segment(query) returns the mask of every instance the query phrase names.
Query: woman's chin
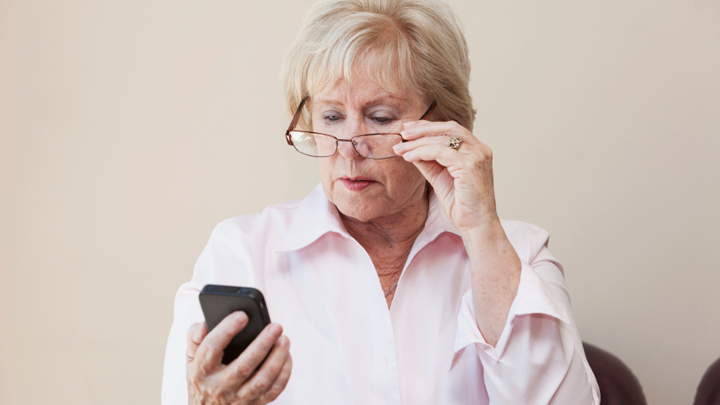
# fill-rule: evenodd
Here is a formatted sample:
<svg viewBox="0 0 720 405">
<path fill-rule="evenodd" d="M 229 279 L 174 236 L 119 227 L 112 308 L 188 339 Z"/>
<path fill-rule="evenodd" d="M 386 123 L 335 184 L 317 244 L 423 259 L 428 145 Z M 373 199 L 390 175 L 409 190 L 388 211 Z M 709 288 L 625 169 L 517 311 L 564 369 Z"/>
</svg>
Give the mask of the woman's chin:
<svg viewBox="0 0 720 405">
<path fill-rule="evenodd" d="M 334 195 L 332 201 L 336 206 L 341 215 L 361 222 L 369 222 L 381 217 L 387 216 L 391 214 L 385 205 L 381 204 L 382 198 L 378 196 L 358 196 L 357 194 L 350 196 L 340 192 L 340 195 Z"/>
<path fill-rule="evenodd" d="M 369 222 L 378 217 L 377 213 L 374 211 L 378 211 L 355 202 L 350 204 L 336 203 L 338 210 L 342 216 L 346 217 L 353 220 L 361 222 Z"/>
</svg>

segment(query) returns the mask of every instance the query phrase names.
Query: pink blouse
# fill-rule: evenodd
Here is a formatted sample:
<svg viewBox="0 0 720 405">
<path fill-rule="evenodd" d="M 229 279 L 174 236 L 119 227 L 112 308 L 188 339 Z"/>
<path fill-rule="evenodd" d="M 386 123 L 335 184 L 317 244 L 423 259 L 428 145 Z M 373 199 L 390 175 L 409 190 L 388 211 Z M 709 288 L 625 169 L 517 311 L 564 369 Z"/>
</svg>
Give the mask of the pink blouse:
<svg viewBox="0 0 720 405">
<path fill-rule="evenodd" d="M 515 221 L 502 221 L 506 233 L 522 262 L 521 280 L 504 329 L 496 348 L 486 343 L 477 325 L 470 282 L 470 263 L 461 237 L 442 211 L 436 196 L 432 193 L 425 228 L 417 238 L 401 275 L 390 310 L 369 254 L 346 232 L 335 206 L 327 200 L 320 185 L 303 200 L 268 207 L 262 214 L 231 218 L 217 225 L 197 262 L 192 279 L 180 287 L 175 300 L 174 319 L 167 344 L 162 390 L 162 404 L 188 404 L 185 370 L 186 333 L 191 324 L 204 321 L 197 295 L 205 284 L 252 286 L 263 291 L 272 321 L 280 323 L 291 342 L 294 369 L 286 389 L 274 403 L 285 404 L 599 404 L 599 388 L 586 359 L 572 313 L 561 264 L 547 251 L 548 233 L 537 226 Z"/>
</svg>

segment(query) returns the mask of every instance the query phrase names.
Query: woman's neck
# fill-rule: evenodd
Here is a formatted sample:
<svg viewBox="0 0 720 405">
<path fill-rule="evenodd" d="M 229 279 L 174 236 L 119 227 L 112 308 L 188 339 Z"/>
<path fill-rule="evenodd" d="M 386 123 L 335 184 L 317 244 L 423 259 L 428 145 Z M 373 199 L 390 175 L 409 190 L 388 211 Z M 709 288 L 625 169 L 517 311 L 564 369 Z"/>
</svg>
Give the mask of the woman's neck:
<svg viewBox="0 0 720 405">
<path fill-rule="evenodd" d="M 394 215 L 377 219 L 372 221 L 362 222 L 350 217 L 340 214 L 341 218 L 348 232 L 369 254 L 380 276 L 389 275 L 401 272 L 417 237 L 424 228 L 429 208 L 429 193 L 427 189 L 419 202 Z"/>
</svg>

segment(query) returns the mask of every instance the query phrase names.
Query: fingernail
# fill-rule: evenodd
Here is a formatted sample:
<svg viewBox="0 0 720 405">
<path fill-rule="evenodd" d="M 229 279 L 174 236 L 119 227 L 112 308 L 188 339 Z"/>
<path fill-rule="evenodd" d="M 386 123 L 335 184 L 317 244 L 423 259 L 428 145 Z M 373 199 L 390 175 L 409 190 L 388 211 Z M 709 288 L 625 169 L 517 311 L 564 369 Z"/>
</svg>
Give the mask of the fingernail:
<svg viewBox="0 0 720 405">
<path fill-rule="evenodd" d="M 399 143 L 393 146 L 394 153 L 400 153 L 403 149 L 402 143 Z"/>
<path fill-rule="evenodd" d="M 243 323 L 248 319 L 247 314 L 242 311 L 236 311 L 234 314 L 234 320 L 239 323 Z"/>
<path fill-rule="evenodd" d="M 279 335 L 281 332 L 281 328 L 280 326 L 276 324 L 272 324 L 270 327 L 269 331 L 271 334 L 272 335 Z"/>
<path fill-rule="evenodd" d="M 288 338 L 286 336 L 284 340 L 283 338 L 280 342 L 281 347 L 285 348 L 285 349 L 289 348 L 290 344 L 290 342 Z"/>
</svg>

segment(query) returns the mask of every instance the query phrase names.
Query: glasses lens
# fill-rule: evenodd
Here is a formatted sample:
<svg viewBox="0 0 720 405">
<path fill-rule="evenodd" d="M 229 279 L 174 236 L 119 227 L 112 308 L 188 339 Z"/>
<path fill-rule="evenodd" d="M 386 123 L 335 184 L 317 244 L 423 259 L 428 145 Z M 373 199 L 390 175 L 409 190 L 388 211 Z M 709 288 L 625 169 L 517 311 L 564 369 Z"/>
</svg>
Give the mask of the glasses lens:
<svg viewBox="0 0 720 405">
<path fill-rule="evenodd" d="M 383 159 L 397 156 L 392 148 L 403 140 L 400 134 L 374 134 L 372 135 L 362 135 L 354 137 L 354 145 L 359 154 L 365 157 L 375 159 Z"/>
<path fill-rule="evenodd" d="M 336 151 L 336 146 L 337 146 L 335 138 L 326 135 L 301 131 L 290 131 L 290 135 L 294 146 L 298 152 L 311 156 L 318 157 L 325 157 L 334 155 Z"/>
</svg>

